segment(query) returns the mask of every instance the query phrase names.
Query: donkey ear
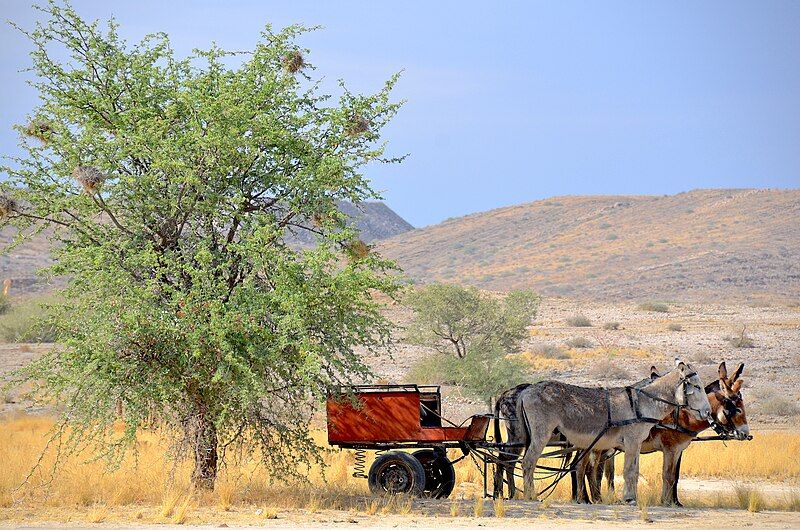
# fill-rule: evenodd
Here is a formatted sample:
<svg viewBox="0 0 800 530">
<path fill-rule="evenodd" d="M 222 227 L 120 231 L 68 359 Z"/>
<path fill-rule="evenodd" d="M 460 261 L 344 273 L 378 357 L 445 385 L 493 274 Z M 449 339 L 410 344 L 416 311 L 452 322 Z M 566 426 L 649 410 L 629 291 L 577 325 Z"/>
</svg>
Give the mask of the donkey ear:
<svg viewBox="0 0 800 530">
<path fill-rule="evenodd" d="M 743 380 L 736 380 L 731 387 L 731 391 L 734 395 L 735 394 L 739 392 L 743 384 Z"/>
<path fill-rule="evenodd" d="M 677 367 L 681 374 L 682 375 L 684 375 L 686 371 L 686 364 L 683 362 L 679 360 L 675 360 L 677 361 Z"/>
<path fill-rule="evenodd" d="M 728 376 L 727 375 L 727 371 L 726 364 L 724 361 L 719 365 L 718 372 L 720 380 L 726 380 Z"/>
<path fill-rule="evenodd" d="M 662 376 L 657 372 L 657 370 L 655 366 L 651 366 L 650 369 L 650 379 L 653 380 L 657 379 Z"/>
<path fill-rule="evenodd" d="M 732 384 L 737 381 L 741 374 L 742 374 L 744 366 L 744 363 L 740 363 L 734 373 L 730 380 L 731 384 Z"/>
</svg>

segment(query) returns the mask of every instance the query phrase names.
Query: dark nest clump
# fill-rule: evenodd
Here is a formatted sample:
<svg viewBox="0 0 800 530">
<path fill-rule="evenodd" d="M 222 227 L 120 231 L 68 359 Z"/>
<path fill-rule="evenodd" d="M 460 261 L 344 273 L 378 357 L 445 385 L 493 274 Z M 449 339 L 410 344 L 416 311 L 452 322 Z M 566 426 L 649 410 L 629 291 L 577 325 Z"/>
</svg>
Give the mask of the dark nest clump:
<svg viewBox="0 0 800 530">
<path fill-rule="evenodd" d="M 358 114 L 354 114 L 356 115 L 352 116 L 349 124 L 346 129 L 346 133 L 350 136 L 354 136 L 362 134 L 368 132 L 370 129 L 368 120 Z"/>
<path fill-rule="evenodd" d="M 0 194 L 0 220 L 9 217 L 12 213 L 16 211 L 17 207 L 17 203 L 15 199 L 8 195 L 4 194 Z"/>
<path fill-rule="evenodd" d="M 292 74 L 296 73 L 302 69 L 306 66 L 305 60 L 301 52 L 297 51 L 293 51 L 286 55 L 283 59 L 284 68 L 290 73 Z"/>
<path fill-rule="evenodd" d="M 81 184 L 86 192 L 90 194 L 96 193 L 102 183 L 106 180 L 107 176 L 99 170 L 91 166 L 77 166 L 73 172 L 72 177 Z"/>
<path fill-rule="evenodd" d="M 370 251 L 370 246 L 366 244 L 366 243 L 359 239 L 355 239 L 347 243 L 345 246 L 348 253 L 352 259 L 361 259 L 365 258 L 369 255 Z"/>
<path fill-rule="evenodd" d="M 43 143 L 47 143 L 54 131 L 51 125 L 45 121 L 37 120 L 30 123 L 25 127 L 24 132 L 27 136 L 38 139 Z"/>
</svg>

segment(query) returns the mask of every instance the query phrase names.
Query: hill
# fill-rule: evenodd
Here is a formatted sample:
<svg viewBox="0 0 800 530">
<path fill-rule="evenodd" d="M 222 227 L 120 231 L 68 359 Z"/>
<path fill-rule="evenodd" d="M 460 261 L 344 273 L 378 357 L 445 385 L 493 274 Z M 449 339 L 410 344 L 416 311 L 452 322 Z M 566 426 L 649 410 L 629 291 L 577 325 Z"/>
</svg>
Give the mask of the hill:
<svg viewBox="0 0 800 530">
<path fill-rule="evenodd" d="M 0 255 L 0 281 L 8 278 L 12 280 L 12 293 L 26 293 L 48 289 L 35 275 L 35 271 L 50 264 L 51 258 L 49 253 L 50 243 L 44 235 L 40 235 L 4 255 Z M 378 201 L 369 201 L 357 205 L 347 202 L 339 203 L 340 210 L 347 214 L 360 231 L 361 237 L 366 243 L 371 243 L 412 230 L 413 226 L 406 221 L 385 204 Z M 299 245 L 313 244 L 313 236 L 307 233 L 297 233 L 293 239 Z M 6 246 L 12 241 L 13 233 L 9 230 L 2 230 L 0 234 L 0 246 Z"/>
<path fill-rule="evenodd" d="M 396 259 L 410 277 L 423 282 L 438 281 L 461 282 L 492 290 L 531 288 L 546 294 L 599 299 L 644 299 L 711 300 L 715 299 L 742 300 L 769 298 L 800 300 L 800 190 L 748 190 L 698 190 L 670 196 L 576 196 L 560 197 L 464 216 L 396 236 L 381 243 L 380 249 L 386 256 Z"/>
</svg>

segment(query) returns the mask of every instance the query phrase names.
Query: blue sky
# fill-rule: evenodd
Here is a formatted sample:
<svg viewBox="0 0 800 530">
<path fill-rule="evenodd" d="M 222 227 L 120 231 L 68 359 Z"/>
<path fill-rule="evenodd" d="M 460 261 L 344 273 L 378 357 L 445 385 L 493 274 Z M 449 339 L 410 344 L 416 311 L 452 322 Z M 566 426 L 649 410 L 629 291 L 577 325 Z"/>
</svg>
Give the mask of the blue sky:
<svg viewBox="0 0 800 530">
<path fill-rule="evenodd" d="M 355 90 L 374 92 L 393 71 L 406 70 L 395 94 L 409 101 L 386 133 L 392 154 L 411 154 L 402 165 L 370 167 L 369 174 L 392 208 L 418 227 L 447 218 L 556 195 L 577 194 L 668 194 L 697 188 L 758 187 L 799 188 L 800 180 L 800 2 L 502 2 L 312 2 L 139 0 L 135 2 L 76 0 L 72 3 L 85 18 L 117 17 L 128 40 L 136 40 L 148 32 L 167 31 L 181 55 L 215 41 L 226 49 L 250 49 L 266 21 L 280 27 L 295 22 L 325 27 L 301 41 L 312 50 L 310 60 L 331 85 L 340 76 Z M 10 125 L 23 122 L 37 98 L 18 71 L 28 65 L 28 43 L 5 23 L 0 30 L 0 154 L 15 154 L 17 138 Z M 30 28 L 36 15 L 27 1 L 0 0 L 0 16 Z"/>
</svg>

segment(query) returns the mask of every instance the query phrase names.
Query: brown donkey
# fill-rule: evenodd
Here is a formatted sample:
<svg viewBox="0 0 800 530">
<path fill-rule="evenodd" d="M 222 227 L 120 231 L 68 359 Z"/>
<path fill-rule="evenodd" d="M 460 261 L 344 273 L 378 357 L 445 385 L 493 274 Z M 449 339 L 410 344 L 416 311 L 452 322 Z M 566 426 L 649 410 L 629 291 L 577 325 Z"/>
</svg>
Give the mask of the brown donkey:
<svg viewBox="0 0 800 530">
<path fill-rule="evenodd" d="M 621 446 L 625 448 L 625 476 L 624 501 L 632 504 L 636 502 L 641 444 L 648 436 L 655 423 L 678 407 L 688 410 L 699 418 L 711 416 L 711 407 L 699 377 L 689 365 L 679 361 L 677 368 L 664 376 L 643 386 L 602 389 L 581 387 L 553 381 L 540 382 L 522 391 L 517 402 L 517 417 L 521 419 L 527 435 L 528 445 L 522 463 L 526 498 L 537 498 L 534 482 L 535 466 L 546 444 L 556 428 L 576 448 L 605 450 Z"/>
<path fill-rule="evenodd" d="M 698 433 L 708 428 L 710 424 L 707 419 L 698 419 L 686 411 L 680 410 L 676 427 L 674 415 L 668 415 L 663 418 L 662 425 L 657 425 L 642 444 L 641 453 L 663 452 L 662 489 L 662 504 L 681 506 L 677 494 L 677 487 L 680 471 L 680 464 L 682 453 Z M 741 390 L 743 382 L 740 378 L 745 364 L 740 363 L 732 376 L 728 377 L 726 365 L 723 361 L 718 368 L 719 379 L 707 385 L 705 389 L 712 411 L 712 416 L 718 427 L 726 433 L 740 440 L 748 439 L 749 431 Z M 605 473 L 610 491 L 614 490 L 614 467 L 612 458 L 600 451 L 594 451 L 591 459 L 587 459 L 585 465 L 579 466 L 576 496 L 577 500 L 586 499 L 583 476 L 588 475 L 592 498 L 596 503 L 600 498 L 600 483 Z"/>
</svg>

